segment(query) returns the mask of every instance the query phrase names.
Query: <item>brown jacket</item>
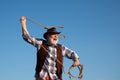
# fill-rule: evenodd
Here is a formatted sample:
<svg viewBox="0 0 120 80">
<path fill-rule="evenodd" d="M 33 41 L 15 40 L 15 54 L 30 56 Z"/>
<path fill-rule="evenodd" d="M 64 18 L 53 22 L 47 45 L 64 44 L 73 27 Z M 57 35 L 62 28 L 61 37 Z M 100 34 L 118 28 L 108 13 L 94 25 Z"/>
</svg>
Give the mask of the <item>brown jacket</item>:
<svg viewBox="0 0 120 80">
<path fill-rule="evenodd" d="M 46 58 L 48 56 L 48 52 L 44 50 L 47 49 L 48 46 L 47 45 L 45 41 L 44 40 L 42 46 L 39 51 L 37 52 L 37 64 L 36 64 L 36 73 L 39 73 L 42 70 L 42 67 L 43 67 Z M 57 60 L 56 60 L 56 68 L 57 68 L 57 70 L 56 73 L 59 79 L 62 80 L 62 68 L 63 66 L 58 62 L 58 59 L 63 64 L 62 48 L 60 44 L 57 44 L 56 49 L 57 49 Z M 43 48 L 43 47 L 45 47 Z M 44 49 L 44 48 L 46 48 Z"/>
</svg>

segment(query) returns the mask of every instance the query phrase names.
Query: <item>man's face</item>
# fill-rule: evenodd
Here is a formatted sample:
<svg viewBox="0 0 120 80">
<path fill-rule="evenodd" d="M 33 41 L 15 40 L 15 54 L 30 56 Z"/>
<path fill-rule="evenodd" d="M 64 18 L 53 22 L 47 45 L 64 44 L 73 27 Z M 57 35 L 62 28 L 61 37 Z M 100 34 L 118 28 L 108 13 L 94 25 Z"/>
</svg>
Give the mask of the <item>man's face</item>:
<svg viewBox="0 0 120 80">
<path fill-rule="evenodd" d="M 47 40 L 50 45 L 53 46 L 57 44 L 58 42 L 59 37 L 57 36 L 60 34 L 48 34 L 47 36 Z"/>
</svg>

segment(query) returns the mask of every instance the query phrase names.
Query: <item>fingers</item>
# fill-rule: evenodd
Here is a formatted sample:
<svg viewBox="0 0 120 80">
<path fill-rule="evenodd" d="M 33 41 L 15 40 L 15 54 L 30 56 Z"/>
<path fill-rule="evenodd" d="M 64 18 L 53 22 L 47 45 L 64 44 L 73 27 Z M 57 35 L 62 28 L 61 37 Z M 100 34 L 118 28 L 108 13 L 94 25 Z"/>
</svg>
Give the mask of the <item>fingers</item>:
<svg viewBox="0 0 120 80">
<path fill-rule="evenodd" d="M 25 18 L 27 17 L 23 16 L 19 19 L 27 19 Z"/>
<path fill-rule="evenodd" d="M 20 19 L 21 24 L 22 23 L 25 23 L 26 21 L 26 17 L 24 16 L 23 15 Z"/>
</svg>

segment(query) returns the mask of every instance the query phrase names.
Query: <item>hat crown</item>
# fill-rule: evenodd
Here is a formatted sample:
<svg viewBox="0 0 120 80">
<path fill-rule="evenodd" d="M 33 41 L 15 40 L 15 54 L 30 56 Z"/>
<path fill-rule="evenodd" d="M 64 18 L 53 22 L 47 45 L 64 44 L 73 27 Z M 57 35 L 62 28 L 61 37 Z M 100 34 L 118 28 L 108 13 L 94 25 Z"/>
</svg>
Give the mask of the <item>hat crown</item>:
<svg viewBox="0 0 120 80">
<path fill-rule="evenodd" d="M 62 32 L 57 32 L 56 28 L 54 27 L 47 29 L 47 33 L 46 31 L 43 36 L 46 40 L 46 36 L 49 34 L 60 34 Z"/>
<path fill-rule="evenodd" d="M 56 29 L 57 28 L 52 27 L 54 28 L 47 29 L 47 32 L 51 33 L 49 32 L 53 33 L 51 32 L 57 32 Z"/>
</svg>

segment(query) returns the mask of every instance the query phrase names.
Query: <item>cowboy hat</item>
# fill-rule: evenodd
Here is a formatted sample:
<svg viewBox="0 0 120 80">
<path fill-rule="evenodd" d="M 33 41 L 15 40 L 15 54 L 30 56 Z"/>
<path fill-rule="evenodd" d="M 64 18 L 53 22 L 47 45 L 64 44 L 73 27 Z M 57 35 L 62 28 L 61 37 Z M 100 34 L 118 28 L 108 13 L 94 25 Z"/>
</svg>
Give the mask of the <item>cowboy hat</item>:
<svg viewBox="0 0 120 80">
<path fill-rule="evenodd" d="M 57 32 L 56 28 L 54 27 L 47 29 L 47 33 L 46 31 L 43 35 L 43 36 L 46 40 L 46 36 L 49 34 L 60 34 L 62 32 Z"/>
</svg>

